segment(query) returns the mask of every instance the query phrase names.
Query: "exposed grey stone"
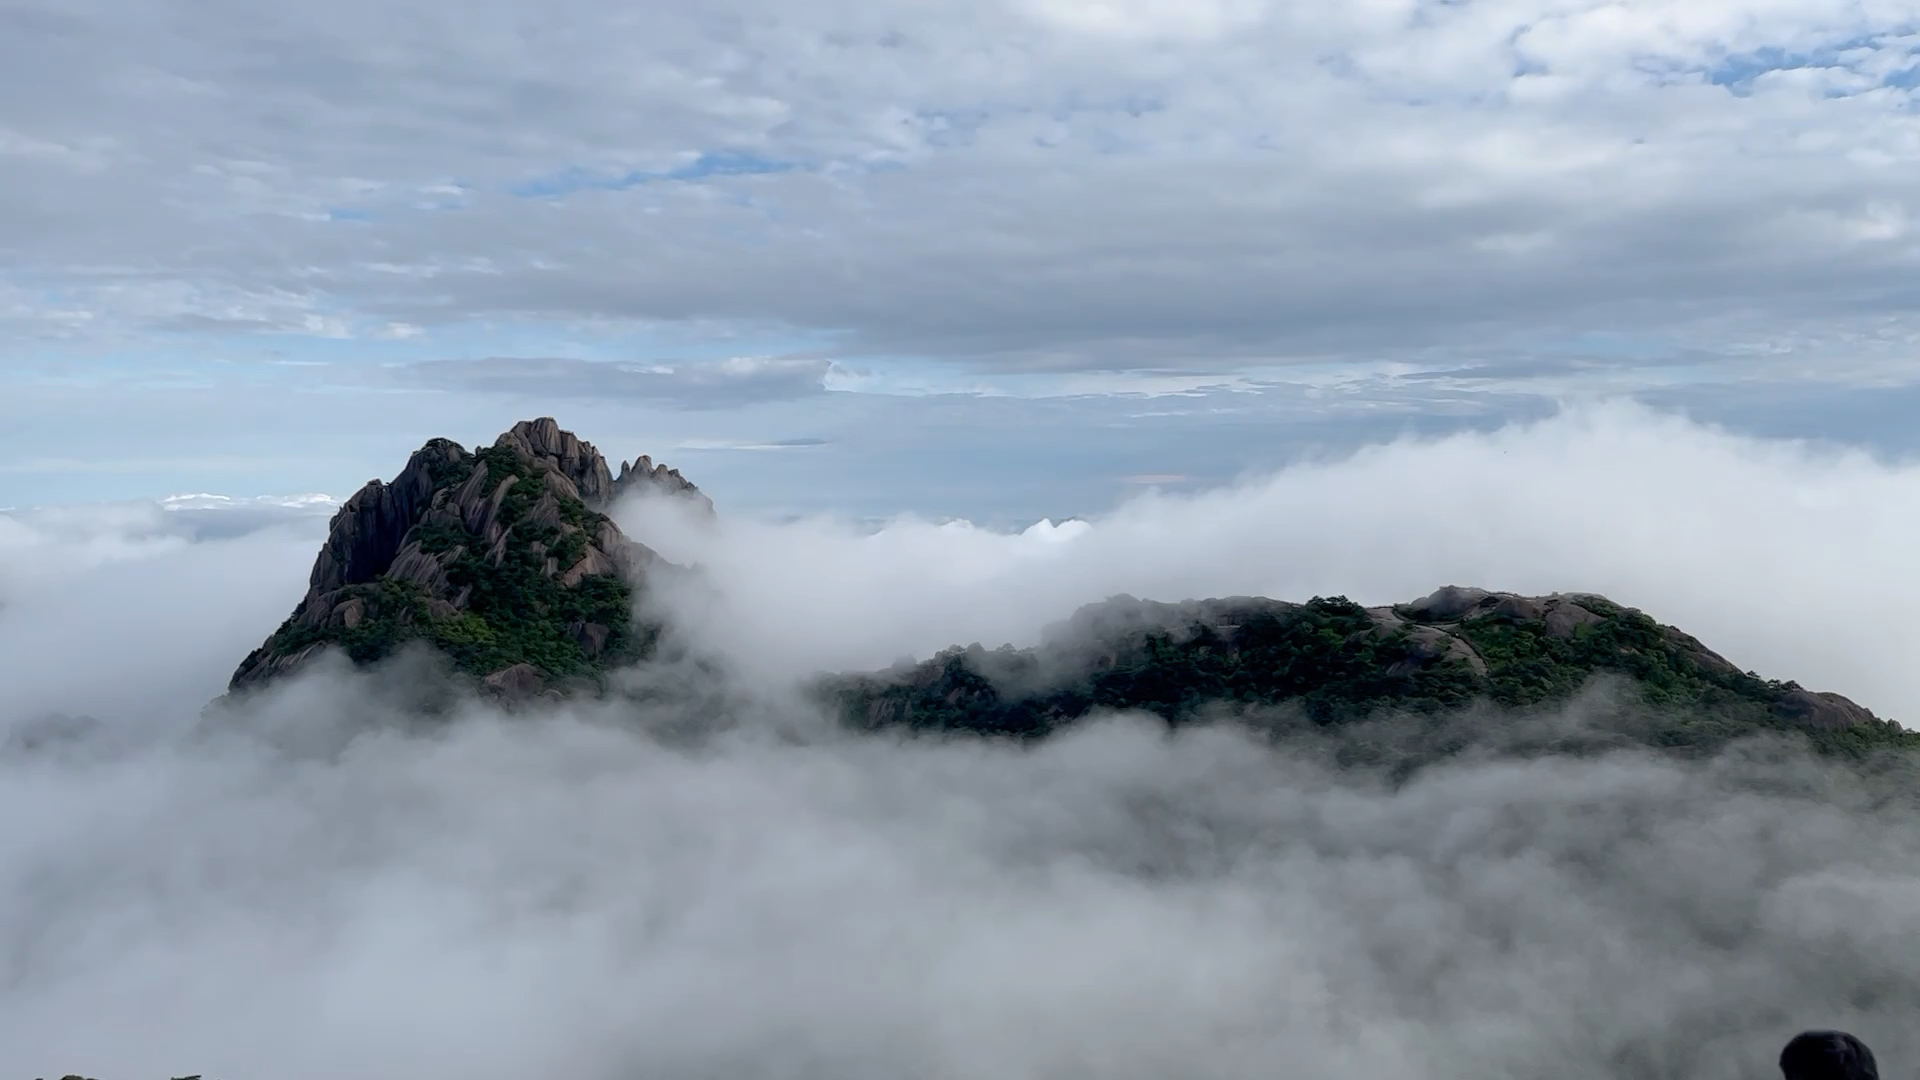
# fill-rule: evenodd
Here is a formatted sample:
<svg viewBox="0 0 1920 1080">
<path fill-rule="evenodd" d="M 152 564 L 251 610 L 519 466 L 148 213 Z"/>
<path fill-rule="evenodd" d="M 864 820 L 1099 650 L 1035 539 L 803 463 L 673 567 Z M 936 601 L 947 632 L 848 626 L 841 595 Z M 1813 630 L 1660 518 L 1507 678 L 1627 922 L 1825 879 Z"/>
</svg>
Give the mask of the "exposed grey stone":
<svg viewBox="0 0 1920 1080">
<path fill-rule="evenodd" d="M 518 663 L 488 674 L 482 679 L 482 686 L 491 693 L 509 700 L 523 700 L 533 696 L 545 688 L 545 682 L 539 670 L 530 663 Z"/>
<path fill-rule="evenodd" d="M 1866 724 L 1881 723 L 1869 710 L 1838 694 L 1796 689 L 1788 692 L 1784 701 L 1775 707 L 1780 715 L 1811 728 L 1819 730 L 1836 730 Z"/>
<path fill-rule="evenodd" d="M 451 562 L 455 552 L 448 552 L 441 555 L 431 555 L 424 552 L 416 541 L 409 541 L 401 550 L 385 576 L 390 580 L 408 582 L 421 586 L 431 595 L 442 595 L 451 588 L 443 564 Z"/>
<path fill-rule="evenodd" d="M 349 599 L 334 607 L 329 617 L 329 624 L 347 629 L 351 629 L 359 625 L 364 616 L 364 604 L 358 597 Z"/>
<path fill-rule="evenodd" d="M 1483 613 L 1488 617 L 1503 618 L 1531 622 L 1543 619 L 1546 613 L 1546 604 L 1542 599 L 1524 597 L 1508 594 L 1492 594 L 1499 598 Z"/>
<path fill-rule="evenodd" d="M 1421 599 L 1402 606 L 1401 610 L 1410 617 L 1428 621 L 1452 621 L 1462 618 L 1492 595 L 1488 590 L 1448 585 Z"/>
<path fill-rule="evenodd" d="M 1551 603 L 1543 618 L 1546 633 L 1551 637 L 1566 639 L 1572 638 L 1579 627 L 1594 625 L 1603 621 L 1601 616 L 1569 600 L 1562 599 Z"/>
<path fill-rule="evenodd" d="M 436 438 L 414 453 L 403 470 L 390 485 L 374 479 L 349 498 L 330 522 L 329 536 L 310 577 L 310 593 L 327 593 L 348 585 L 369 582 L 384 574 L 433 493 L 432 469 L 436 463 L 458 463 L 468 456 L 457 444 Z"/>
<path fill-rule="evenodd" d="M 542 494 L 523 519 L 528 526 L 537 527 L 559 528 L 563 524 L 560 503 L 550 491 Z"/>
<path fill-rule="evenodd" d="M 630 492 L 646 492 L 688 498 L 710 515 L 714 512 L 711 500 L 677 470 L 656 464 L 645 454 L 633 461 L 622 463 L 618 476 L 612 482 L 608 501 Z"/>
<path fill-rule="evenodd" d="M 613 558 L 597 547 L 589 547 L 585 553 L 561 578 L 561 583 L 571 589 L 587 575 L 613 573 L 619 569 Z"/>
<path fill-rule="evenodd" d="M 542 417 L 535 420 L 519 422 L 496 440 L 495 446 L 510 446 L 535 460 L 545 459 L 570 481 L 578 495 L 589 506 L 599 510 L 614 496 L 614 482 L 605 459 L 592 445 L 561 429 L 552 417 Z"/>
<path fill-rule="evenodd" d="M 597 657 L 604 651 L 612 629 L 602 624 L 587 622 L 575 622 L 568 627 L 569 634 L 573 639 L 589 657 Z"/>
</svg>

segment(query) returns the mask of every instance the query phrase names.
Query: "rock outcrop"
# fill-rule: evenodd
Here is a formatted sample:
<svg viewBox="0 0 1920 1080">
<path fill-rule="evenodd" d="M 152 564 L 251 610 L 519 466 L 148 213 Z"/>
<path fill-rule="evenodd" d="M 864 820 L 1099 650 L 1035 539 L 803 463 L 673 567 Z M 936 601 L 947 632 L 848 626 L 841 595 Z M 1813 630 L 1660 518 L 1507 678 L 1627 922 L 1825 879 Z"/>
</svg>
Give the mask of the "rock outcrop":
<svg viewBox="0 0 1920 1080">
<path fill-rule="evenodd" d="M 655 464 L 649 456 L 643 455 L 633 461 L 621 464 L 619 473 L 612 481 L 613 498 L 618 498 L 630 492 L 647 492 L 691 499 L 703 507 L 708 514 L 713 514 L 712 502 L 677 470 L 661 464 Z"/>
<path fill-rule="evenodd" d="M 422 639 L 448 653 L 457 667 L 482 677 L 482 685 L 508 696 L 529 696 L 551 680 L 590 674 L 645 651 L 647 630 L 632 623 L 632 591 L 658 559 L 653 551 L 627 538 L 604 511 L 622 494 L 641 490 L 690 499 L 711 514 L 712 502 L 680 474 L 641 457 L 614 476 L 600 452 L 547 417 L 516 424 L 487 448 L 472 453 L 448 439 L 430 439 L 392 481 L 371 480 L 336 512 L 310 575 L 308 590 L 288 620 L 238 666 L 229 689 L 243 691 L 301 668 L 330 647 L 345 650 L 355 661 L 379 660 L 407 641 Z"/>
<path fill-rule="evenodd" d="M 1548 640 L 1569 641 L 1617 616 L 1644 616 L 1595 594 L 1556 594 L 1534 597 L 1475 588 L 1447 586 L 1410 603 L 1362 608 L 1377 638 L 1404 644 L 1407 654 L 1390 664 L 1389 675 L 1405 675 L 1443 661 L 1456 661 L 1479 676 L 1489 675 L 1488 661 L 1475 647 L 1464 626 L 1526 625 Z M 1084 649 L 1092 645 L 1107 665 L 1117 661 L 1116 647 L 1145 634 L 1165 634 L 1182 641 L 1200 632 L 1230 637 L 1250 618 L 1284 619 L 1306 609 L 1307 605 L 1258 597 L 1236 597 L 1164 603 L 1123 596 L 1083 608 L 1065 622 L 1048 628 L 1044 638 L 1058 647 Z M 1738 675 L 1740 669 L 1676 627 L 1659 626 L 1658 633 L 1675 652 L 1703 670 Z M 1832 703 L 1806 702 L 1797 711 L 1834 716 Z"/>
<path fill-rule="evenodd" d="M 711 501 L 693 483 L 685 479 L 678 470 L 654 463 L 648 455 L 621 464 L 618 476 L 612 474 L 605 458 L 590 444 L 561 429 L 552 417 L 518 423 L 498 440 L 495 446 L 509 446 L 528 458 L 545 461 L 573 484 L 575 494 L 595 509 L 602 509 L 627 493 L 650 493 L 687 498 L 694 501 L 710 514 L 714 511 Z"/>
</svg>

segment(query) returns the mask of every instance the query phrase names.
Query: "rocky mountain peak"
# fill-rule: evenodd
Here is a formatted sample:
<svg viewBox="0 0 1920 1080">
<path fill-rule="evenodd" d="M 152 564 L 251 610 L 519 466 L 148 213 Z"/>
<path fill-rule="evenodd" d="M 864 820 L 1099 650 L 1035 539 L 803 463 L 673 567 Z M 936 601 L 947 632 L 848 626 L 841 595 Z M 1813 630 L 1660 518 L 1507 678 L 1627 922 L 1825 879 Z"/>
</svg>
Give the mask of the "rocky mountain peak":
<svg viewBox="0 0 1920 1080">
<path fill-rule="evenodd" d="M 713 511 L 712 502 L 693 484 L 684 478 L 678 470 L 653 462 L 650 456 L 643 455 L 631 462 L 623 462 L 613 482 L 613 491 L 615 499 L 631 491 L 645 491 L 693 499 L 710 515 Z"/>
<path fill-rule="evenodd" d="M 611 663 L 637 658 L 650 644 L 649 629 L 633 625 L 632 594 L 658 556 L 627 537 L 604 512 L 616 498 L 639 485 L 695 499 L 710 513 L 712 503 L 679 473 L 642 458 L 616 481 L 600 451 L 547 417 L 517 423 L 488 447 L 472 453 L 451 440 L 434 438 L 421 447 L 392 481 L 371 480 L 346 501 L 330 522 L 329 535 L 313 566 L 306 595 L 283 625 L 241 663 L 230 688 L 243 690 L 298 669 L 332 647 L 361 662 L 381 659 L 409 640 L 426 640 L 487 685 L 521 694 L 549 680 L 594 676 Z"/>
<path fill-rule="evenodd" d="M 618 475 L 613 474 L 607 461 L 593 445 L 560 428 L 551 416 L 519 422 L 496 439 L 495 447 L 507 447 L 568 479 L 589 507 L 602 510 L 630 491 L 688 497 L 710 514 L 713 510 L 711 500 L 677 470 L 655 462 L 647 454 L 620 465 Z"/>
<path fill-rule="evenodd" d="M 614 494 L 613 479 L 606 460 L 594 446 L 561 429 L 553 417 L 543 417 L 519 422 L 496 439 L 494 447 L 511 449 L 543 470 L 565 477 L 572 484 L 575 494 L 591 508 L 602 509 L 611 502 Z"/>
</svg>

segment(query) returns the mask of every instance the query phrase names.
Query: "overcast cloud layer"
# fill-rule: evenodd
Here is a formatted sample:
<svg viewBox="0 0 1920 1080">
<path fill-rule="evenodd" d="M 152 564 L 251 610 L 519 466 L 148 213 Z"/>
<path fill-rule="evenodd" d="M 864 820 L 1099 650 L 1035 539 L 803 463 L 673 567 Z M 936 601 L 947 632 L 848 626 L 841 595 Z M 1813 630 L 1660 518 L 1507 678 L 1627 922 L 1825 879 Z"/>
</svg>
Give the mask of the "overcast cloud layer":
<svg viewBox="0 0 1920 1080">
<path fill-rule="evenodd" d="M 1240 0 L 996 0 L 979 4 L 719 1 L 647 3 L 158 3 L 24 1 L 0 9 L 0 310 L 15 340 L 122 345 L 164 328 L 207 343 L 266 328 L 312 336 L 469 345 L 453 334 L 566 323 L 564 338 L 686 353 L 691 348 L 964 362 L 984 371 L 1141 367 L 1243 370 L 1310 356 L 1404 356 L 1456 367 L 1511 353 L 1525 373 L 1580 357 L 1658 384 L 1658 368 L 1734 363 L 1744 372 L 1880 379 L 1906 362 L 1914 246 L 1911 176 L 1920 147 L 1913 10 L 1893 0 L 1475 0 L 1383 0 L 1327 5 Z"/>
<path fill-rule="evenodd" d="M 1897 404 L 1916 395 L 1912 174 L 1920 151 L 1920 21 L 1893 0 L 1378 0 L 1330 5 L 1241 0 L 990 0 L 984 3 L 709 0 L 326 4 L 12 0 L 0 8 L 0 508 L 210 492 L 346 491 L 430 433 L 484 439 L 523 416 L 550 413 L 604 443 L 686 462 L 742 511 L 958 514 L 986 520 L 1106 511 L 1144 475 L 1212 485 L 1326 445 L 1538 415 L 1558 402 L 1628 394 L 1741 426 L 1911 451 L 1915 436 Z"/>
<path fill-rule="evenodd" d="M 1197 496 L 1143 498 L 1096 520 L 1006 534 L 965 526 L 730 523 L 700 538 L 643 505 L 623 512 L 640 536 L 704 567 L 710 591 L 669 595 L 685 641 L 726 662 L 732 691 L 641 714 L 468 715 L 440 734 L 403 736 L 370 684 L 332 671 L 287 687 L 223 736 L 187 737 L 202 704 L 293 603 L 322 532 L 322 506 L 216 508 L 212 499 L 0 515 L 0 1045 L 21 1075 L 398 1076 L 880 1080 L 1257 1078 L 1285 1071 L 1416 1080 L 1545 1075 L 1594 1080 L 1749 1080 L 1796 1029 L 1840 1024 L 1869 1039 L 1891 1076 L 1920 1056 L 1912 1015 L 1920 1005 L 1920 849 L 1909 775 L 1867 785 L 1770 750 L 1691 767 L 1634 758 L 1555 764 L 1461 764 L 1397 792 L 1223 730 L 1165 737 L 1126 719 L 1097 725 L 1037 750 L 831 736 L 780 691 L 789 676 L 975 638 L 1028 640 L 1074 604 L 1120 591 L 1165 598 L 1239 590 L 1403 600 L 1447 579 L 1526 590 L 1599 589 L 1680 625 L 1764 673 L 1837 689 L 1903 719 L 1920 714 L 1907 671 L 1915 597 L 1905 568 L 1920 471 L 1739 438 L 1622 408 L 1487 435 L 1391 446 Z M 726 720 L 733 733 L 693 748 L 645 732 Z M 1619 708 L 1603 695 L 1576 704 L 1562 722 L 1600 720 Z M 95 717 L 93 726 L 45 723 L 52 710 Z"/>
</svg>

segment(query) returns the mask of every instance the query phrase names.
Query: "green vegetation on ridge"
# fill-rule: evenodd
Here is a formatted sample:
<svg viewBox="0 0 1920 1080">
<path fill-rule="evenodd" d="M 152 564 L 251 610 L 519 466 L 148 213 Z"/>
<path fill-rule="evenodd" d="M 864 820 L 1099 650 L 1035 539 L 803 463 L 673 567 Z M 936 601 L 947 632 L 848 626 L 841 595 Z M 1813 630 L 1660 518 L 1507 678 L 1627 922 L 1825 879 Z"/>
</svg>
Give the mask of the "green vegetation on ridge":
<svg viewBox="0 0 1920 1080">
<path fill-rule="evenodd" d="M 1598 675 L 1628 679 L 1640 702 L 1667 718 L 1645 736 L 1651 745 L 1674 749 L 1710 749 L 1738 736 L 1766 731 L 1803 733 L 1823 750 L 1854 754 L 1881 746 L 1920 746 L 1920 737 L 1881 720 L 1830 729 L 1797 721 L 1790 707 L 1799 687 L 1735 670 L 1644 614 L 1594 598 L 1581 598 L 1591 621 L 1556 633 L 1542 620 L 1482 613 L 1456 622 L 1420 619 L 1386 624 L 1343 596 L 1294 605 L 1255 600 L 1173 625 L 1139 627 L 1092 642 L 1065 643 L 1034 649 L 953 648 L 906 672 L 824 679 L 817 689 L 851 724 L 864 728 L 894 727 L 1035 738 L 1097 711 L 1147 711 L 1177 726 L 1230 709 L 1291 706 L 1320 728 L 1345 725 L 1384 713 L 1439 715 L 1485 700 L 1516 710 L 1565 702 Z M 1423 651 L 1422 633 L 1428 641 L 1458 639 L 1471 653 Z"/>
</svg>

